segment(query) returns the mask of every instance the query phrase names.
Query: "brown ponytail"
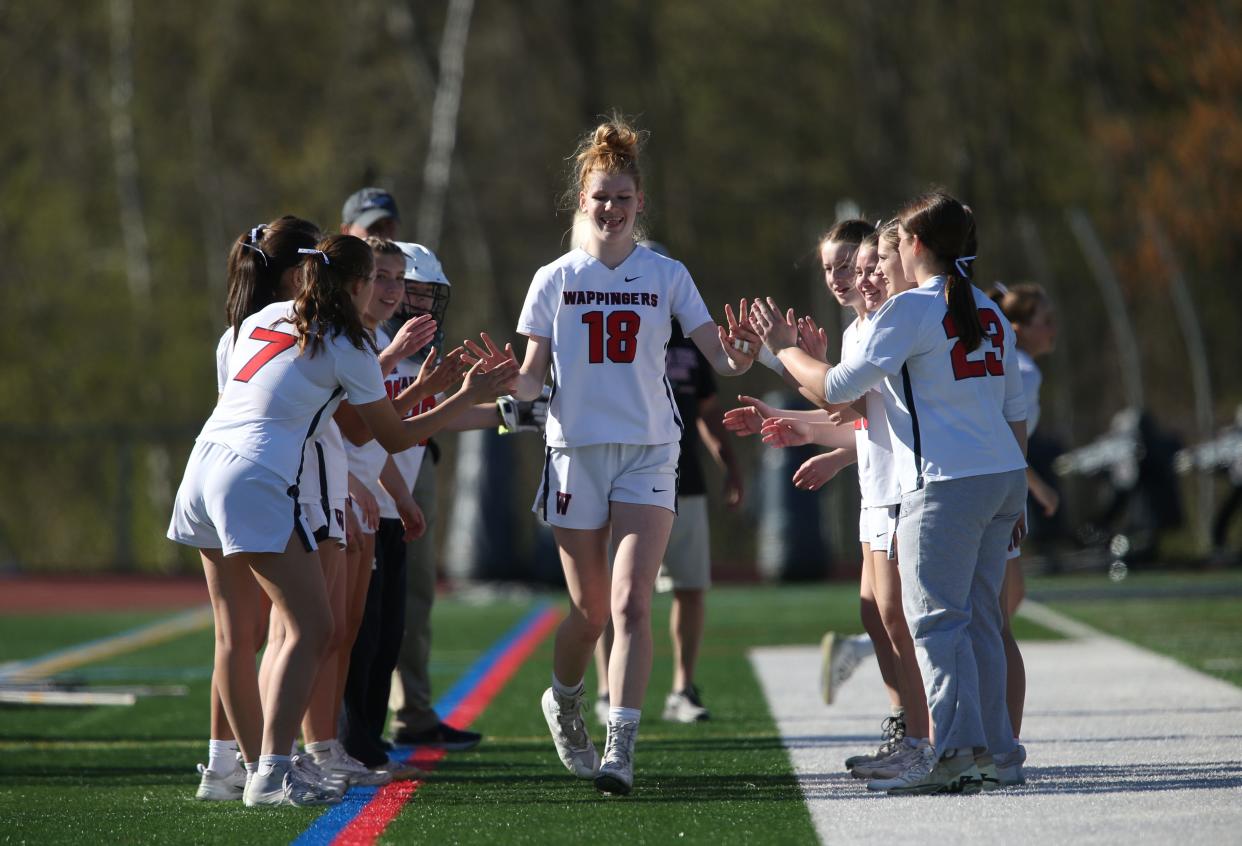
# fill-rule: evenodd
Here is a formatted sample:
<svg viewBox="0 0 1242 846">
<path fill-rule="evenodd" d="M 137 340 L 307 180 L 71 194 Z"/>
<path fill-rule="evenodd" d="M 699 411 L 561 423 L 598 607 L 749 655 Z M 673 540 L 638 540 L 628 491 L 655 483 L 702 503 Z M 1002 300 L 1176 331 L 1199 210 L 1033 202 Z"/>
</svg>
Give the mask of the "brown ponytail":
<svg viewBox="0 0 1242 846">
<path fill-rule="evenodd" d="M 287 214 L 268 224 L 261 224 L 243 233 L 235 240 L 228 257 L 227 272 L 226 319 L 236 338 L 242 322 L 249 316 L 276 301 L 283 272 L 299 264 L 302 258 L 297 249 L 313 247 L 320 236 L 318 227 L 307 221 Z"/>
<path fill-rule="evenodd" d="M 941 270 L 946 279 L 945 293 L 947 308 L 958 337 L 969 352 L 978 348 L 984 337 L 973 292 L 970 265 L 977 251 L 977 240 L 973 213 L 969 208 L 944 192 L 934 191 L 923 195 L 910 202 L 898 215 L 901 226 L 920 240 L 942 264 Z"/>
<path fill-rule="evenodd" d="M 343 334 L 356 349 L 376 351 L 373 339 L 364 326 L 350 295 L 349 286 L 358 279 L 370 279 L 374 269 L 373 249 L 365 242 L 350 235 L 332 234 L 304 254 L 302 263 L 303 287 L 294 302 L 294 314 L 291 320 L 298 332 L 300 349 L 309 351 L 312 356 L 324 346 L 326 340 Z"/>
</svg>

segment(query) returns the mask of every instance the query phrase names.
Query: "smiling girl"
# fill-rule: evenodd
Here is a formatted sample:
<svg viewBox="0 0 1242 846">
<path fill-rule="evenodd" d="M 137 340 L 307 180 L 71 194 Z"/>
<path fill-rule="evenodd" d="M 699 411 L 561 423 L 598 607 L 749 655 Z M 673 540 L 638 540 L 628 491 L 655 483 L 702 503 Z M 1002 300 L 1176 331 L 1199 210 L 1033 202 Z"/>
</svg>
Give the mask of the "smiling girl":
<svg viewBox="0 0 1242 846">
<path fill-rule="evenodd" d="M 535 273 L 516 330 L 529 338 L 516 394 L 523 401 L 538 397 L 550 366 L 554 386 L 547 419 L 544 476 L 534 507 L 553 527 L 571 599 L 571 611 L 556 633 L 552 685 L 542 697 L 543 710 L 561 760 L 570 771 L 607 793 L 626 794 L 632 789 L 634 746 L 653 657 L 649 605 L 677 506 L 677 465 L 682 425 L 665 373 L 665 354 L 674 317 L 719 374 L 732 376 L 748 370 L 758 350 L 757 336 L 737 323 L 727 306 L 729 329 L 717 327 L 684 265 L 637 244 L 634 227 L 645 206 L 639 162 L 640 134 L 618 118 L 600 125 L 578 145 L 572 185 L 583 244 Z M 605 752 L 601 761 L 584 725 L 583 678 L 595 644 L 611 615 L 616 633 L 609 666 L 610 707 Z M 617 548 L 611 579 L 608 566 L 609 536 Z"/>
</svg>

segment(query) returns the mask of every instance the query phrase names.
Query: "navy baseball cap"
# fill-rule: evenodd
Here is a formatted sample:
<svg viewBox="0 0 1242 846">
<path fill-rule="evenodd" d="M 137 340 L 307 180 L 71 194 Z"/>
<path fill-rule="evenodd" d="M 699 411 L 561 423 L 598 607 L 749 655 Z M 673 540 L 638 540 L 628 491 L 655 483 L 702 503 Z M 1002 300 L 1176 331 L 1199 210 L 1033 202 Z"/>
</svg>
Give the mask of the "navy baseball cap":
<svg viewBox="0 0 1242 846">
<path fill-rule="evenodd" d="M 342 212 L 342 222 L 348 226 L 356 225 L 362 228 L 368 228 L 377 221 L 387 218 L 400 219 L 396 203 L 391 194 L 381 188 L 369 187 L 360 190 L 351 195 L 344 204 Z"/>
</svg>

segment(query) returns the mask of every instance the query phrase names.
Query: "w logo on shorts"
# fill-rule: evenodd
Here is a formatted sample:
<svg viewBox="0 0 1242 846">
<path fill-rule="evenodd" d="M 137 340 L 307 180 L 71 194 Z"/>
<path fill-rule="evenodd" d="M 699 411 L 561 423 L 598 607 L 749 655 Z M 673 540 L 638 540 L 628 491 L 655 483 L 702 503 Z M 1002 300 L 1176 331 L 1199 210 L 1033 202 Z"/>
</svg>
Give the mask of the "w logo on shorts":
<svg viewBox="0 0 1242 846">
<path fill-rule="evenodd" d="M 342 509 L 333 509 L 334 515 L 336 522 L 338 528 L 343 529 L 344 527 L 344 513 Z"/>
<path fill-rule="evenodd" d="M 560 515 L 566 515 L 572 494 L 561 492 L 556 492 L 556 512 Z"/>
</svg>

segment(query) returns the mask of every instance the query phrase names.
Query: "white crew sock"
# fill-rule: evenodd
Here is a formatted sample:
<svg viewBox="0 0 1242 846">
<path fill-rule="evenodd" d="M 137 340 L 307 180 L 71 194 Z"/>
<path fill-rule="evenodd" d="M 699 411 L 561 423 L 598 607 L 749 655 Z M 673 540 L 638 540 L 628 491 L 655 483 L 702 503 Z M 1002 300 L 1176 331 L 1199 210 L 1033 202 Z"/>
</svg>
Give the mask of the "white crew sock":
<svg viewBox="0 0 1242 846">
<path fill-rule="evenodd" d="M 584 690 L 584 684 L 582 679 L 572 685 L 568 685 L 560 681 L 553 672 L 552 679 L 552 685 L 554 692 L 564 699 L 572 699 L 581 695 Z"/>
<path fill-rule="evenodd" d="M 304 747 L 305 752 L 310 754 L 316 764 L 323 764 L 335 756 L 335 739 L 329 739 L 329 740 L 307 743 Z"/>
<path fill-rule="evenodd" d="M 609 723 L 624 722 L 632 722 L 636 723 L 640 722 L 641 716 L 641 709 L 635 708 L 629 708 L 618 706 L 611 706 L 609 709 Z"/>
<path fill-rule="evenodd" d="M 238 766 L 237 762 L 238 744 L 235 740 L 225 740 L 209 739 L 209 757 L 207 769 L 214 773 L 223 774 L 231 772 Z"/>
<path fill-rule="evenodd" d="M 905 711 L 903 706 L 899 705 L 891 707 L 891 716 L 897 719 L 905 721 L 904 720 Z"/>
<path fill-rule="evenodd" d="M 266 777 L 278 771 L 283 777 L 283 773 L 289 770 L 291 765 L 291 760 L 290 756 L 280 755 L 262 755 L 259 760 L 258 775 Z"/>
</svg>

